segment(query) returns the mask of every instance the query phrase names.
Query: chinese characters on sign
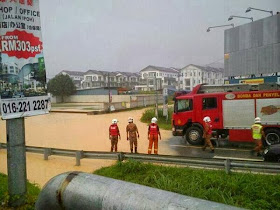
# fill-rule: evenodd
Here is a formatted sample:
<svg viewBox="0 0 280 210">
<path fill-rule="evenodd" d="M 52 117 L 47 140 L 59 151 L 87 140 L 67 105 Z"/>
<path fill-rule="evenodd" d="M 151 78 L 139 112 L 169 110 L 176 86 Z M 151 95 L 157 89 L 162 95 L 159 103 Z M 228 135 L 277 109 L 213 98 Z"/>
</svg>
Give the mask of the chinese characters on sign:
<svg viewBox="0 0 280 210">
<path fill-rule="evenodd" d="M 21 117 L 48 113 L 50 107 L 49 98 L 46 91 L 46 73 L 43 52 L 43 47 L 41 31 L 39 4 L 39 0 L 0 0 L 0 75 L 1 113 L 3 119 L 9 119 Z"/>
</svg>

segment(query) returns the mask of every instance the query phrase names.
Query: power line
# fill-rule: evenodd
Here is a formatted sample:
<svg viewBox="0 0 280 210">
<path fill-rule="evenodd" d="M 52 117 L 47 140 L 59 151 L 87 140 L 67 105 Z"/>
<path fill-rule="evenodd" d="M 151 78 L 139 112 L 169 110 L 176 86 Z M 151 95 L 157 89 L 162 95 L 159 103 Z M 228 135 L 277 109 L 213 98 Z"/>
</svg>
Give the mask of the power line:
<svg viewBox="0 0 280 210">
<path fill-rule="evenodd" d="M 206 66 L 216 63 L 217 63 L 222 60 L 224 60 L 224 57 L 220 59 L 210 63 L 204 65 Z"/>
</svg>

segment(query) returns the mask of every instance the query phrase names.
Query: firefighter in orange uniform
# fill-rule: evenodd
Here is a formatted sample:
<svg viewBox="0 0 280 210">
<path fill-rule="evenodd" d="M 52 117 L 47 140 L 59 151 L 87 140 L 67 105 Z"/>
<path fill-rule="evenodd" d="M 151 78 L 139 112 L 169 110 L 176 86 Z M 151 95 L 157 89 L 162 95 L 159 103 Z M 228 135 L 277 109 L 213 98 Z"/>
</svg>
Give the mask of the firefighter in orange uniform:
<svg viewBox="0 0 280 210">
<path fill-rule="evenodd" d="M 148 148 L 148 154 L 151 154 L 153 145 L 154 143 L 154 154 L 158 154 L 158 135 L 161 141 L 161 136 L 158 125 L 156 124 L 157 120 L 154 116 L 151 121 L 151 124 L 149 125 L 148 132 L 149 147 Z"/>
<path fill-rule="evenodd" d="M 257 156 L 261 156 L 261 151 L 263 146 L 262 143 L 262 137 L 265 137 L 265 134 L 263 130 L 263 126 L 261 124 L 261 119 L 258 117 L 256 117 L 255 120 L 255 124 L 253 124 L 251 128 L 252 132 L 252 136 L 256 144 L 256 147 L 251 152 L 251 154 L 254 154 L 254 152 L 257 152 Z"/>
<path fill-rule="evenodd" d="M 109 138 L 111 141 L 111 151 L 112 153 L 114 149 L 115 151 L 116 153 L 117 151 L 118 138 L 120 141 L 121 139 L 121 138 L 119 130 L 117 123 L 118 122 L 117 119 L 113 119 L 112 122 L 112 123 L 109 128 Z"/>
<path fill-rule="evenodd" d="M 212 125 L 211 120 L 209 116 L 205 116 L 207 117 L 204 117 L 203 122 L 204 120 L 204 124 L 203 137 L 205 138 L 205 142 L 203 147 L 202 148 L 203 152 L 205 150 L 207 146 L 209 146 L 211 150 L 212 153 L 214 153 L 214 148 L 211 142 L 212 132 Z"/>
<path fill-rule="evenodd" d="M 129 123 L 126 128 L 127 136 L 127 140 L 131 141 L 130 142 L 130 149 L 132 154 L 133 152 L 133 147 L 134 145 L 134 150 L 136 154 L 137 152 L 137 136 L 139 139 L 139 134 L 138 129 L 136 125 L 136 124 L 133 123 L 133 118 L 131 117 L 128 118 L 128 123 Z"/>
</svg>

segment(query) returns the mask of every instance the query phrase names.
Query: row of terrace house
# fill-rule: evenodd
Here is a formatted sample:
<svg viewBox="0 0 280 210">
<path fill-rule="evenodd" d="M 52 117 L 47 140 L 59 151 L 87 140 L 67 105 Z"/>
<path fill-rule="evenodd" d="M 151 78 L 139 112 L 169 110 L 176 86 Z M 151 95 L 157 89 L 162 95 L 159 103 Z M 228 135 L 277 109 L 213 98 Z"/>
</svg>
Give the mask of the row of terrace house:
<svg viewBox="0 0 280 210">
<path fill-rule="evenodd" d="M 67 71 L 65 70 L 60 73 L 63 74 L 68 74 L 73 80 L 75 84 L 78 89 L 87 89 L 101 87 L 120 87 L 130 89 L 141 90 L 145 91 L 150 90 L 159 90 L 165 88 L 170 88 L 180 90 L 192 90 L 195 86 L 199 84 L 206 83 L 212 85 L 217 85 L 224 84 L 224 68 L 215 68 L 207 66 L 202 66 L 191 64 L 181 69 L 175 68 L 170 68 L 155 66 L 150 65 L 140 71 L 140 73 L 120 72 L 113 72 L 93 70 L 88 70 L 87 72 Z"/>
<path fill-rule="evenodd" d="M 206 83 L 210 85 L 219 85 L 224 84 L 224 68 L 216 68 L 208 66 L 201 66 L 190 64 L 181 69 L 173 68 L 169 68 L 154 66 L 149 66 L 140 71 L 142 80 L 146 84 L 135 86 L 135 90 L 158 90 L 164 88 L 173 88 L 179 90 L 192 90 L 195 86 L 199 84 Z"/>
<path fill-rule="evenodd" d="M 98 87 L 109 87 L 107 86 L 116 87 L 121 87 L 132 88 L 139 83 L 139 75 L 135 73 L 123 72 L 109 72 L 105 71 L 89 70 L 84 75 L 84 79 L 81 81 L 81 85 L 82 89 Z"/>
<path fill-rule="evenodd" d="M 179 89 L 184 90 L 192 90 L 195 86 L 199 84 L 206 83 L 210 85 L 219 85 L 224 84 L 224 69 L 222 68 L 216 68 L 208 66 L 202 66 L 191 64 L 190 64 L 180 70 L 179 81 Z"/>
<path fill-rule="evenodd" d="M 178 89 L 178 78 L 180 70 L 180 69 L 173 68 L 169 68 L 154 66 L 150 65 L 140 71 L 141 74 L 142 84 L 135 86 L 135 90 L 158 90 L 166 87 L 169 88 L 174 88 Z"/>
<path fill-rule="evenodd" d="M 93 70 L 89 70 L 86 72 L 68 71 L 64 70 L 59 74 L 69 75 L 72 79 L 78 89 L 84 89 L 100 87 L 125 87 L 129 89 L 133 89 L 136 85 L 138 85 L 141 79 L 140 80 L 140 75 L 136 73 L 124 72 L 113 72 L 103 71 Z"/>
</svg>

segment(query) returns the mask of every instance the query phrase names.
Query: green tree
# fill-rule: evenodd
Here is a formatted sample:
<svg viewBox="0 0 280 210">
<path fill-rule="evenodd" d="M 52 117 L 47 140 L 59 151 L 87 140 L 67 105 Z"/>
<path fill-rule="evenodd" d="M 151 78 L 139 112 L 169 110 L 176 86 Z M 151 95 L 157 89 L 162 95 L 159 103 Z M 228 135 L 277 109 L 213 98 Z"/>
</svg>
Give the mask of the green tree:
<svg viewBox="0 0 280 210">
<path fill-rule="evenodd" d="M 48 92 L 52 93 L 55 96 L 60 96 L 62 100 L 63 103 L 64 101 L 64 97 L 72 94 L 75 93 L 76 89 L 76 88 L 73 81 L 69 76 L 70 75 L 65 75 L 59 74 L 49 81 L 47 86 L 48 90 Z"/>
</svg>

